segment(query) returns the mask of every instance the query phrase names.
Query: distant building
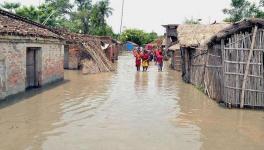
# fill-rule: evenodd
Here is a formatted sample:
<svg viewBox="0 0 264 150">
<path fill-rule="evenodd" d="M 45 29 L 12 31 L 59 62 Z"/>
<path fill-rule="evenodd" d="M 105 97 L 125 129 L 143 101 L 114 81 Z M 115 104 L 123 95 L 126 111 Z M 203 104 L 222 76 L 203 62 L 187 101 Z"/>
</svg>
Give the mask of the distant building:
<svg viewBox="0 0 264 150">
<path fill-rule="evenodd" d="M 130 41 L 127 41 L 124 45 L 126 50 L 128 51 L 132 51 L 135 47 L 139 47 L 138 46 L 137 44 Z"/>
<path fill-rule="evenodd" d="M 47 27 L 19 16 L 13 14 L 2 10 L 0 10 L 0 79 L 0 99 L 4 99 L 8 96 L 16 94 L 24 91 L 28 88 L 40 87 L 40 86 L 63 79 L 64 77 L 63 59 L 64 55 L 64 51 L 63 41 L 61 37 L 54 33 Z"/>
<path fill-rule="evenodd" d="M 164 40 L 162 44 L 163 45 L 165 46 L 165 54 L 167 57 L 167 53 L 168 51 L 170 46 L 171 46 L 176 43 L 178 39 L 176 38 L 178 37 L 177 34 L 177 29 L 179 25 L 177 24 L 170 24 L 166 25 L 162 25 L 166 30 L 165 35 L 163 36 L 165 36 Z"/>
</svg>

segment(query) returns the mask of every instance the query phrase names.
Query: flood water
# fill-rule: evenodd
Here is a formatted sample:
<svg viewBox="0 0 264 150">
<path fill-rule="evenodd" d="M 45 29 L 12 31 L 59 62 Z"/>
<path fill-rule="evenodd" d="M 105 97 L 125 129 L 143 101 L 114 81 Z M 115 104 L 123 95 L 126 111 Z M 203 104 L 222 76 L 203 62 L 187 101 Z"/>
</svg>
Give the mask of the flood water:
<svg viewBox="0 0 264 150">
<path fill-rule="evenodd" d="M 264 150 L 264 111 L 229 109 L 220 106 L 192 86 L 182 82 L 180 74 L 174 71 L 167 69 L 163 72 L 158 72 L 156 66 L 152 65 L 149 72 L 143 73 L 144 72 L 137 73 L 135 70 L 133 57 L 129 54 L 124 54 L 119 60 L 117 72 L 113 73 L 106 73 L 84 76 L 76 71 L 65 71 L 65 82 L 34 90 L 15 98 L 9 100 L 0 104 L 0 150 L 200 150 Z"/>
</svg>

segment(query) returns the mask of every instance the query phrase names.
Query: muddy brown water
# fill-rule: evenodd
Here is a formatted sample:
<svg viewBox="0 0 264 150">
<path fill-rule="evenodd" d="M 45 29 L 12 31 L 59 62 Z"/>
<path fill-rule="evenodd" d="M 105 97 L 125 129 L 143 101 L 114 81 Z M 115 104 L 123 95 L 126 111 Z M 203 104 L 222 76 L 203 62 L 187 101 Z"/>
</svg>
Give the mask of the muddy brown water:
<svg viewBox="0 0 264 150">
<path fill-rule="evenodd" d="M 65 82 L 40 89 L 23 94 L 6 102 L 2 102 L 0 106 L 0 150 L 101 150 L 213 150 L 264 150 L 264 112 L 251 110 L 227 109 L 218 105 L 192 86 L 182 82 L 179 73 L 168 69 L 163 72 L 158 72 L 156 66 L 152 65 L 147 73 L 137 73 L 135 70 L 133 57 L 129 54 L 124 54 L 119 60 L 117 73 L 106 73 L 84 76 L 76 71 L 65 71 Z"/>
</svg>

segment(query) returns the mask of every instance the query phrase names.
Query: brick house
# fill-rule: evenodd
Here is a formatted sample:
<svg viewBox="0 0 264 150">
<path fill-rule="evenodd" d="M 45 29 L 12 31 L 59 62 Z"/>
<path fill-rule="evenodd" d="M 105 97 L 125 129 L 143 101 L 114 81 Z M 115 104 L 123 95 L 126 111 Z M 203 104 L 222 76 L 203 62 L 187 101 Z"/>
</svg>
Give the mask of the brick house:
<svg viewBox="0 0 264 150">
<path fill-rule="evenodd" d="M 63 41 L 61 37 L 54 33 L 47 27 L 37 23 L 16 15 L 5 11 L 0 9 L 0 99 L 4 99 L 8 96 L 16 94 L 24 91 L 29 88 L 33 88 L 42 86 L 46 84 L 60 80 L 63 80 L 64 76 L 63 60 L 64 54 L 64 45 Z"/>
</svg>

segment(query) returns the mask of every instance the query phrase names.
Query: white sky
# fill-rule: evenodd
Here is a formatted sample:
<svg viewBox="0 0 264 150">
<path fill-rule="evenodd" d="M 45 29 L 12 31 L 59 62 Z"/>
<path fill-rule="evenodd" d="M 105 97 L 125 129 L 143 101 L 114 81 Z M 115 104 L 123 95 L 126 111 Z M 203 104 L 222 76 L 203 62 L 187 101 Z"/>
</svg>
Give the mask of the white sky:
<svg viewBox="0 0 264 150">
<path fill-rule="evenodd" d="M 163 24 L 176 24 L 181 23 L 187 18 L 197 18 L 202 19 L 202 23 L 207 23 L 216 21 L 221 22 L 225 16 L 222 12 L 222 9 L 229 6 L 231 0 L 125 0 L 124 19 L 123 24 L 125 28 L 139 28 L 149 32 L 154 31 L 161 35 L 164 33 L 164 29 L 160 26 Z M 113 14 L 109 19 L 108 17 L 108 22 L 113 28 L 116 33 L 119 33 L 121 13 L 122 0 L 110 0 L 111 6 L 114 10 Z M 45 0 L 0 0 L 0 4 L 5 1 L 12 2 L 19 2 L 23 5 L 37 5 Z M 252 1 L 258 1 L 256 0 L 249 0 Z"/>
</svg>

